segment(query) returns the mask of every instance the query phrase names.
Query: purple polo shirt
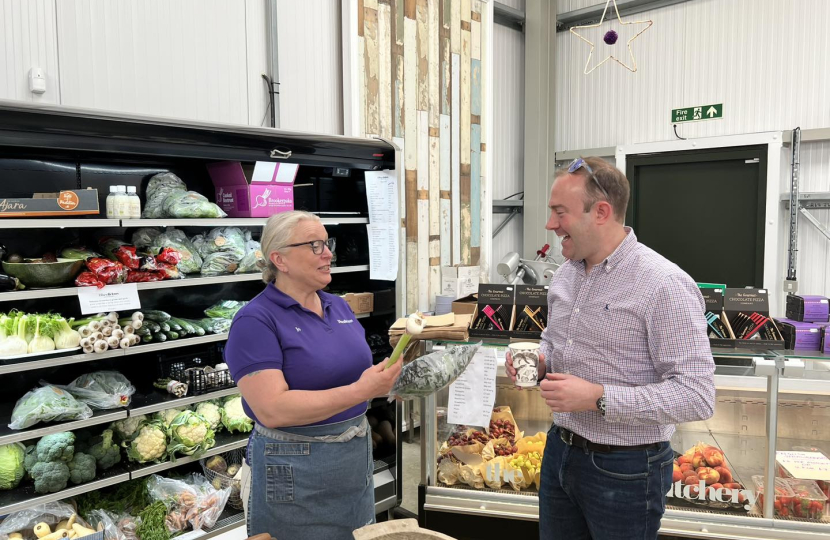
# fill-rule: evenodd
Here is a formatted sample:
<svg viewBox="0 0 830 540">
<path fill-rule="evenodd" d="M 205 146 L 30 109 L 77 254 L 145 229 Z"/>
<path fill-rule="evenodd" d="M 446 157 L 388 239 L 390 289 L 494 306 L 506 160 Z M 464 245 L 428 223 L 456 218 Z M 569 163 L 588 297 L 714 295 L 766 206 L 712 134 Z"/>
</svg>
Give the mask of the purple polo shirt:
<svg viewBox="0 0 830 540">
<path fill-rule="evenodd" d="M 372 354 L 365 338 L 365 331 L 346 302 L 340 297 L 319 291 L 324 318 L 304 308 L 295 300 L 279 290 L 271 283 L 236 315 L 231 327 L 224 355 L 234 380 L 239 381 L 242 377 L 255 371 L 270 369 L 281 370 L 290 390 L 325 390 L 351 384 L 358 380 L 364 371 L 372 366 Z M 365 412 L 368 404 L 362 403 L 313 425 L 333 423 L 353 418 Z M 256 420 L 255 416 L 243 398 L 243 407 L 247 415 Z"/>
</svg>

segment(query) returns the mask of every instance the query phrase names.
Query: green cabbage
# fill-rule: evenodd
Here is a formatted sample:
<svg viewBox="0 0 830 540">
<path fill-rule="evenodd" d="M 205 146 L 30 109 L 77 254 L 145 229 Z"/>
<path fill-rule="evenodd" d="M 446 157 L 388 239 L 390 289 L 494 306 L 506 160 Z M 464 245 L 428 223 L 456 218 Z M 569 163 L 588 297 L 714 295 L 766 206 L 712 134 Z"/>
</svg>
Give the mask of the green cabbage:
<svg viewBox="0 0 830 540">
<path fill-rule="evenodd" d="M 22 443 L 18 442 L 0 446 L 0 490 L 8 490 L 16 488 L 25 474 L 24 462 L 25 448 Z"/>
</svg>

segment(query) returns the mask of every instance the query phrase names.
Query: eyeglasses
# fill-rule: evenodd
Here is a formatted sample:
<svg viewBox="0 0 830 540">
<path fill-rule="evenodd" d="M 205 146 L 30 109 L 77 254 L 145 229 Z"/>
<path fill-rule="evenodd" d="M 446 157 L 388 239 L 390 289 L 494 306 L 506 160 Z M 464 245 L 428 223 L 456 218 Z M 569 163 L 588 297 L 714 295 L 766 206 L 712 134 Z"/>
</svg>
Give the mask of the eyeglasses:
<svg viewBox="0 0 830 540">
<path fill-rule="evenodd" d="M 608 193 L 604 187 L 601 184 L 595 175 L 592 169 L 584 159 L 580 157 L 576 159 L 572 162 L 568 168 L 568 173 L 572 174 L 581 168 L 584 168 L 588 173 L 607 200 L 610 200 Z"/>
<path fill-rule="evenodd" d="M 297 247 L 305 245 L 309 245 L 311 247 L 313 254 L 318 255 L 322 254 L 324 246 L 328 248 L 330 252 L 334 252 L 336 243 L 336 238 L 330 238 L 324 241 L 322 240 L 317 240 L 306 242 L 291 244 L 283 246 L 283 248 L 292 247 Z"/>
</svg>

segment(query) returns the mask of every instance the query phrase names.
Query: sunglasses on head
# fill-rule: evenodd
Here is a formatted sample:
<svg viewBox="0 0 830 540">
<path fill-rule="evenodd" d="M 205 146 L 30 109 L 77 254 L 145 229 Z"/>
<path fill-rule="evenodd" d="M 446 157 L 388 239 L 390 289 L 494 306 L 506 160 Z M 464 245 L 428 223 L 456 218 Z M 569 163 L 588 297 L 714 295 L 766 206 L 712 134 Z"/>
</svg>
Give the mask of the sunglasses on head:
<svg viewBox="0 0 830 540">
<path fill-rule="evenodd" d="M 580 157 L 576 159 L 569 165 L 568 169 L 568 173 L 572 174 L 581 168 L 584 168 L 607 200 L 611 199 L 610 198 L 607 191 L 601 184 L 595 175 L 592 169 L 584 159 Z"/>
</svg>

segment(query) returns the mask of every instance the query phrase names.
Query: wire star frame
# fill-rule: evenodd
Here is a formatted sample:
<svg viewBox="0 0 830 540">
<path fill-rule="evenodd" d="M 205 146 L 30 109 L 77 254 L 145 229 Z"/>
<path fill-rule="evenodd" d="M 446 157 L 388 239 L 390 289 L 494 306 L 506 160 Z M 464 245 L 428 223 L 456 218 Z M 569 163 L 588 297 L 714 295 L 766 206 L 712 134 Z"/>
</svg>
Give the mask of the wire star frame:
<svg viewBox="0 0 830 540">
<path fill-rule="evenodd" d="M 607 0 L 600 21 L 592 25 L 576 26 L 571 28 L 570 32 L 577 37 L 591 46 L 591 50 L 585 65 L 584 72 L 586 76 L 605 63 L 610 59 L 616 62 L 633 73 L 637 71 L 637 64 L 631 47 L 631 43 L 644 32 L 653 25 L 653 21 L 649 20 L 639 21 L 623 21 L 620 16 L 616 0 Z M 609 6 L 612 2 L 617 19 L 621 25 L 647 24 L 642 30 L 628 40 L 627 45 L 631 59 L 632 66 L 628 65 L 613 55 L 609 55 L 604 59 L 593 67 L 589 69 L 595 48 L 595 44 L 574 30 L 581 29 L 596 28 L 601 26 L 605 20 L 606 15 Z M 615 43 L 617 39 L 617 33 L 612 30 L 605 34 L 604 39 L 605 43 L 611 45 Z"/>
</svg>

